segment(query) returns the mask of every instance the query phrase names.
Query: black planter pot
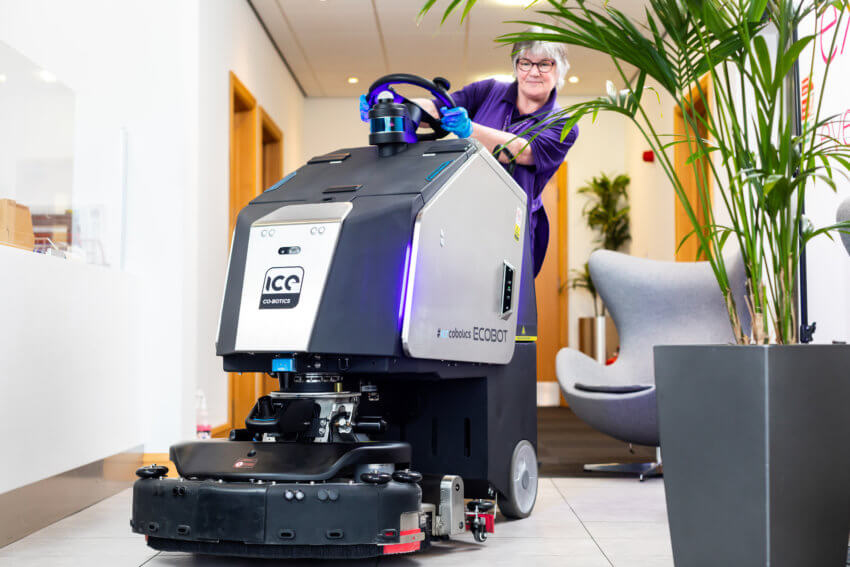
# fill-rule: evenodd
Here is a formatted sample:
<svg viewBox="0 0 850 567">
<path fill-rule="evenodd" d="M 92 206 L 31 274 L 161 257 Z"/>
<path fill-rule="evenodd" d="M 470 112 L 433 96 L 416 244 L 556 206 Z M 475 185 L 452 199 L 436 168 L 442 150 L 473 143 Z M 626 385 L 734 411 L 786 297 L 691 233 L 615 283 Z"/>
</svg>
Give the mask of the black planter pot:
<svg viewBox="0 0 850 567">
<path fill-rule="evenodd" d="M 850 524 L 850 345 L 771 346 L 657 346 L 654 351 L 659 422 L 669 523 L 676 567 L 844 567 L 846 559 Z"/>
</svg>

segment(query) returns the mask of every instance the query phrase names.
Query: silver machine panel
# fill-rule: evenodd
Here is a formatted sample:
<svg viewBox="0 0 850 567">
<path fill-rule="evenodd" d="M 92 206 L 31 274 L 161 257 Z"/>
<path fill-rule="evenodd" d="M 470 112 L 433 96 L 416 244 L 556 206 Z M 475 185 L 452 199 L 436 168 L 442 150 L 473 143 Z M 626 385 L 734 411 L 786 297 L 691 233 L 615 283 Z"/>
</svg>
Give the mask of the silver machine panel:
<svg viewBox="0 0 850 567">
<path fill-rule="evenodd" d="M 437 519 L 437 526 L 434 531 L 441 535 L 457 535 L 465 531 L 464 486 L 462 477 L 455 475 L 447 475 L 442 477 L 440 485 L 440 501 Z"/>
<path fill-rule="evenodd" d="M 285 205 L 255 221 L 250 230 L 235 346 L 238 351 L 252 352 L 306 351 L 308 345 L 343 221 L 352 209 L 351 203 L 345 202 Z"/>
<path fill-rule="evenodd" d="M 507 364 L 513 356 L 516 330 L 516 306 L 518 301 L 526 220 L 526 195 L 496 160 L 480 145 L 477 151 L 467 160 L 423 207 L 415 221 L 401 341 L 406 354 L 414 358 Z"/>
</svg>

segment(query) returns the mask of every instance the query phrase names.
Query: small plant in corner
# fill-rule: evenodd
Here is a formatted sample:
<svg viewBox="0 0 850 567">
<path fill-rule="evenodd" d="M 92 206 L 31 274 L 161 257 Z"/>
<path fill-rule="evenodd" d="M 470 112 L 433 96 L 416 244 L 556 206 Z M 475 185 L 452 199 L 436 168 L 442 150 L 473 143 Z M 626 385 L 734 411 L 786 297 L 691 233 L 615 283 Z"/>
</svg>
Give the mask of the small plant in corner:
<svg viewBox="0 0 850 567">
<path fill-rule="evenodd" d="M 599 176 L 592 178 L 588 184 L 578 189 L 579 194 L 587 196 L 588 200 L 583 209 L 583 214 L 590 229 L 598 233 L 595 241 L 603 249 L 618 251 L 631 239 L 628 197 L 629 176 L 625 174 L 617 175 L 612 179 L 603 173 Z M 583 270 L 572 270 L 573 276 L 570 280 L 570 288 L 575 289 L 585 289 L 593 296 L 594 316 L 600 316 L 598 296 L 589 271 L 589 263 L 585 262 Z M 607 315 L 604 302 L 601 306 L 601 315 Z"/>
</svg>

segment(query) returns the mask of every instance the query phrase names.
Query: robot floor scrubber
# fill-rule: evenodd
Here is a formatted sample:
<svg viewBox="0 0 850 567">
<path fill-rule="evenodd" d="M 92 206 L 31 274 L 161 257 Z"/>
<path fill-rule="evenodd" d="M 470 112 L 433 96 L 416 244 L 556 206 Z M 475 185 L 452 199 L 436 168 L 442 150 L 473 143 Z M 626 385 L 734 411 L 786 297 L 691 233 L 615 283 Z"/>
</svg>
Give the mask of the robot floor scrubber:
<svg viewBox="0 0 850 567">
<path fill-rule="evenodd" d="M 239 213 L 232 244 L 217 345 L 226 372 L 265 372 L 280 380 L 280 390 L 258 399 L 241 429 L 232 430 L 229 440 L 186 442 L 170 447 L 179 478 L 166 478 L 166 467 L 139 468 L 133 496 L 132 528 L 157 550 L 272 558 L 359 558 L 417 551 L 433 541 L 471 530 L 480 542 L 493 527 L 493 499 L 506 517 L 522 518 L 531 513 L 537 495 L 535 354 L 536 314 L 525 194 L 495 158 L 474 139 L 436 140 L 446 135 L 436 120 L 392 87 L 404 83 L 425 88 L 445 106 L 454 107 L 446 81 L 396 73 L 379 79 L 369 88 L 370 146 L 346 149 L 317 157 L 264 192 Z M 420 121 L 434 129 L 417 137 Z"/>
</svg>

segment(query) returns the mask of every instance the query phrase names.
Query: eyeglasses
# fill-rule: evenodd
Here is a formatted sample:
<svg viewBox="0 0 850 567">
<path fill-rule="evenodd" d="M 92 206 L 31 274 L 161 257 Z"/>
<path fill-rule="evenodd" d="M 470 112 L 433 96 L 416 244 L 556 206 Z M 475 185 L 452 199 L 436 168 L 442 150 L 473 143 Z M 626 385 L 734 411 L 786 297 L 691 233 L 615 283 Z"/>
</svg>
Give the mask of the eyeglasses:
<svg viewBox="0 0 850 567">
<path fill-rule="evenodd" d="M 518 59 L 517 66 L 518 69 L 524 72 L 528 72 L 535 66 L 537 67 L 540 73 L 547 73 L 551 71 L 555 65 L 554 61 L 546 59 L 535 63 L 527 59 Z"/>
</svg>

